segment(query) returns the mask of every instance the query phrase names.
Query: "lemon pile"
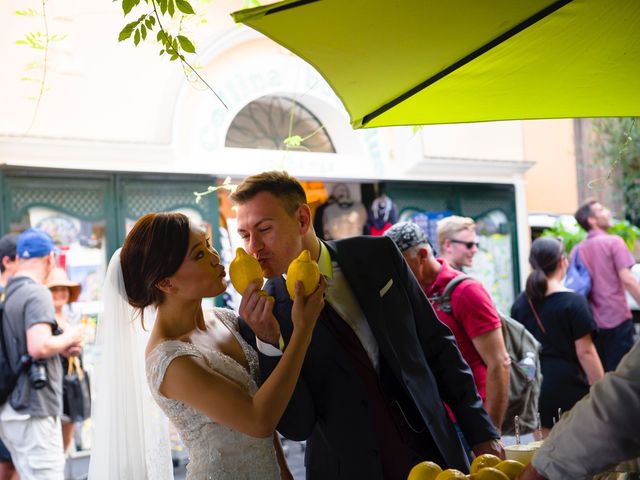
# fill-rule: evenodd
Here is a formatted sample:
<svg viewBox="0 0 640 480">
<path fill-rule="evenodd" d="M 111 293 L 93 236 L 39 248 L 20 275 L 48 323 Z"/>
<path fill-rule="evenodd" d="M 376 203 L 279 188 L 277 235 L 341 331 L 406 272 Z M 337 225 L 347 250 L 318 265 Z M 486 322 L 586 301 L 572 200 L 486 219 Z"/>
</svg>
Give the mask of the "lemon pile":
<svg viewBox="0 0 640 480">
<path fill-rule="evenodd" d="M 522 471 L 526 467 L 521 463 L 514 460 L 502 460 L 497 456 L 489 454 L 484 454 L 476 457 L 471 465 L 471 471 L 470 475 L 466 475 L 460 471 L 455 469 L 450 469 L 442 470 L 440 466 L 433 462 L 427 461 L 422 462 L 414 466 L 408 475 L 407 480 L 455 480 L 460 479 L 483 480 L 514 480 Z"/>
</svg>

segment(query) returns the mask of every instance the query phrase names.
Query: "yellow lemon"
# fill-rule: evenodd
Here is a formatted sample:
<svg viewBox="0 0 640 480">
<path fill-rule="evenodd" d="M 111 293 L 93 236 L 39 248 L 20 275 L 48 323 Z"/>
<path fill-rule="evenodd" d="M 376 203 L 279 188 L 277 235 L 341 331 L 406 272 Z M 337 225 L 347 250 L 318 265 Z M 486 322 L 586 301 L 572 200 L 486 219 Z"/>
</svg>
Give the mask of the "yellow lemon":
<svg viewBox="0 0 640 480">
<path fill-rule="evenodd" d="M 490 454 L 481 454 L 474 459 L 471 465 L 470 471 L 472 474 L 476 473 L 480 470 L 487 467 L 494 467 L 501 462 L 500 458 L 494 455 Z"/>
<path fill-rule="evenodd" d="M 439 474 L 434 480 L 450 480 L 467 479 L 466 475 L 460 471 L 455 469 L 446 469 Z"/>
<path fill-rule="evenodd" d="M 522 472 L 525 467 L 525 465 L 518 461 L 514 460 L 505 460 L 498 464 L 495 468 L 506 474 L 510 480 L 515 480 L 518 475 Z"/>
<path fill-rule="evenodd" d="M 485 467 L 478 471 L 475 475 L 475 480 L 509 480 L 509 477 L 504 473 L 496 468 L 490 467 Z"/>
<path fill-rule="evenodd" d="M 317 287 L 320 280 L 320 272 L 317 263 L 311 259 L 309 250 L 303 250 L 297 258 L 291 262 L 287 270 L 286 287 L 292 300 L 295 296 L 295 286 L 297 281 L 301 281 L 303 285 L 303 296 L 306 297 L 313 293 Z"/>
<path fill-rule="evenodd" d="M 263 273 L 260 265 L 257 259 L 250 255 L 242 248 L 237 248 L 235 257 L 230 264 L 229 269 L 229 273 L 231 282 L 236 291 L 242 295 L 243 295 L 250 282 L 257 282 L 260 288 L 262 286 L 263 280 Z"/>
<path fill-rule="evenodd" d="M 438 475 L 442 470 L 440 466 L 433 462 L 428 461 L 424 461 L 415 465 L 411 470 L 406 480 L 435 480 Z"/>
</svg>

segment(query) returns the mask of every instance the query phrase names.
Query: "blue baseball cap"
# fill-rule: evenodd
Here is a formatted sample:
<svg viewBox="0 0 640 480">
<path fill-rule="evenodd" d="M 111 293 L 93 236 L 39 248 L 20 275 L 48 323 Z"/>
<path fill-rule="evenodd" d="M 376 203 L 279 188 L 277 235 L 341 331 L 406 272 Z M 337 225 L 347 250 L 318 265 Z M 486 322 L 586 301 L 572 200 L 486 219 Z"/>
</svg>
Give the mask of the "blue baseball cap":
<svg viewBox="0 0 640 480">
<path fill-rule="evenodd" d="M 42 230 L 35 228 L 31 228 L 26 230 L 18 236 L 17 243 L 17 257 L 24 259 L 44 257 L 56 250 L 54 243 L 50 235 Z"/>
</svg>

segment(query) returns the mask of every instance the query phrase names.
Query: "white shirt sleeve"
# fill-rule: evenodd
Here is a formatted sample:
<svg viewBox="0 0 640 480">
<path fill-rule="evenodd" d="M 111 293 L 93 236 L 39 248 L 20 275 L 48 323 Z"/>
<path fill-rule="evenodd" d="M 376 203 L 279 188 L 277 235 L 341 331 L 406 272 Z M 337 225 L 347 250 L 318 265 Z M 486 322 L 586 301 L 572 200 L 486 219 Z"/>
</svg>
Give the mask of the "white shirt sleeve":
<svg viewBox="0 0 640 480">
<path fill-rule="evenodd" d="M 532 460 L 533 465 L 539 473 L 550 479 L 585 479 L 611 468 L 621 462 L 640 456 L 640 390 L 640 342 L 622 359 L 618 368 L 593 385 L 589 394 L 574 406 L 553 429 Z"/>
<path fill-rule="evenodd" d="M 256 335 L 256 345 L 259 352 L 267 356 L 274 357 L 278 356 L 282 356 L 282 350 L 284 346 L 284 341 L 281 335 L 279 339 L 279 343 L 280 349 L 279 349 L 268 343 L 261 341 Z"/>
</svg>

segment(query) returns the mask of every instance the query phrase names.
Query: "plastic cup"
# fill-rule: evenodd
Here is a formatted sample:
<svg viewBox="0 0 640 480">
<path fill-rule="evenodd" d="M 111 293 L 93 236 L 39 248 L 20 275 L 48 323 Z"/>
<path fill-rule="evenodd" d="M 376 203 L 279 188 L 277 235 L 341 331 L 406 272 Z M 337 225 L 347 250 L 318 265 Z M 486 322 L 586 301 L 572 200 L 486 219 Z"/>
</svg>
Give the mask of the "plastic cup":
<svg viewBox="0 0 640 480">
<path fill-rule="evenodd" d="M 520 444 L 518 445 L 512 445 L 504 447 L 506 459 L 519 461 L 526 466 L 530 463 L 533 456 L 538 447 L 539 446 L 527 444 Z"/>
</svg>

